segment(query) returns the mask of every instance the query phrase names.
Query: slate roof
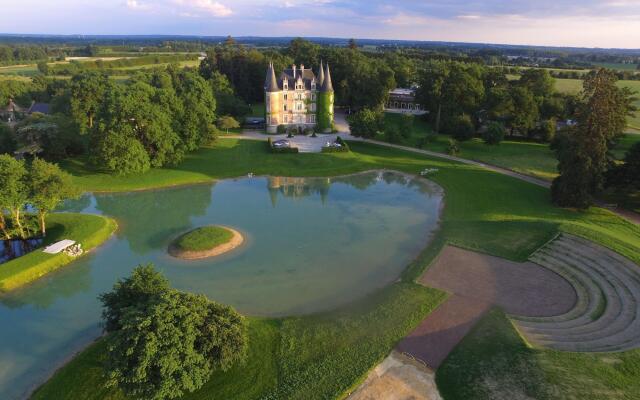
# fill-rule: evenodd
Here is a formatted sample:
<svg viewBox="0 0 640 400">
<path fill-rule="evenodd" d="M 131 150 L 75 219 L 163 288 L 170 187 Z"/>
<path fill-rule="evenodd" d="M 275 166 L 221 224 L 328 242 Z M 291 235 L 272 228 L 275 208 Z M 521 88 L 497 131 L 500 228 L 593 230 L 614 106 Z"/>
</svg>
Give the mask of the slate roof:
<svg viewBox="0 0 640 400">
<path fill-rule="evenodd" d="M 29 108 L 28 113 L 36 113 L 49 114 L 50 112 L 50 105 L 47 103 L 33 103 L 31 107 Z"/>
</svg>

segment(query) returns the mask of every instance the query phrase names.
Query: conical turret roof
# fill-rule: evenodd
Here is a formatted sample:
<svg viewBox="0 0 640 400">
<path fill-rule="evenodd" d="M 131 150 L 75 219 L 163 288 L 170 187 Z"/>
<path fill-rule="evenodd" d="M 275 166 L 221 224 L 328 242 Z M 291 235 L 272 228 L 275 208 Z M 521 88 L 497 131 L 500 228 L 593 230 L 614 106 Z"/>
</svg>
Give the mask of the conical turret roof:
<svg viewBox="0 0 640 400">
<path fill-rule="evenodd" d="M 265 82 L 265 91 L 268 92 L 276 92 L 280 90 L 277 81 L 273 65 L 273 63 L 270 63 L 268 68 L 267 71 Z"/>
<path fill-rule="evenodd" d="M 333 89 L 331 77 L 330 72 L 329 65 L 327 62 L 326 69 L 326 70 L 324 74 L 324 78 L 323 83 L 321 88 L 321 92 L 331 92 L 335 91 Z"/>
<path fill-rule="evenodd" d="M 324 82 L 324 69 L 323 62 L 321 61 L 318 75 L 317 82 L 318 87 L 321 88 Z"/>
</svg>

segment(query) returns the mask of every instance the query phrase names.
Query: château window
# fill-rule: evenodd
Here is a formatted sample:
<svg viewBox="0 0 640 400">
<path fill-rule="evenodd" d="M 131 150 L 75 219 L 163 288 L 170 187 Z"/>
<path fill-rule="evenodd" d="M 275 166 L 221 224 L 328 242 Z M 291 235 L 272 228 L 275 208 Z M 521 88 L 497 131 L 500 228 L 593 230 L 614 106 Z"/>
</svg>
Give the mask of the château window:
<svg viewBox="0 0 640 400">
<path fill-rule="evenodd" d="M 299 103 L 297 105 L 297 110 L 301 111 L 302 109 L 302 105 L 303 104 Z"/>
<path fill-rule="evenodd" d="M 311 121 L 311 123 L 315 123 L 315 115 L 313 114 L 310 115 Z"/>
<path fill-rule="evenodd" d="M 284 94 L 284 100 L 287 100 L 287 94 Z"/>
<path fill-rule="evenodd" d="M 284 104 L 284 111 L 287 111 L 287 106 L 288 105 Z"/>
</svg>

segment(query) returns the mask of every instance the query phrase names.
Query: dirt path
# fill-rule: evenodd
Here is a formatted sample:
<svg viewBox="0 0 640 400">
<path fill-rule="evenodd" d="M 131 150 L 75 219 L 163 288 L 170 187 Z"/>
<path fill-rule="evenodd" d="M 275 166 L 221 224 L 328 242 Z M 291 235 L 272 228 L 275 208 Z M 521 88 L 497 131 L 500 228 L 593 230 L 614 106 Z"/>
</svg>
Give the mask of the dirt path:
<svg viewBox="0 0 640 400">
<path fill-rule="evenodd" d="M 381 363 L 372 370 L 363 384 L 347 398 L 350 400 L 441 400 L 435 381 L 435 376 L 434 372 L 420 363 L 406 356 L 394 351 Z"/>
<path fill-rule="evenodd" d="M 430 367 L 436 369 L 459 342 L 490 308 L 497 305 L 510 314 L 530 316 L 550 316 L 568 312 L 576 303 L 577 298 L 576 293 L 570 283 L 552 271 L 533 263 L 516 263 L 503 259 L 450 246 L 446 246 L 431 266 L 419 279 L 419 283 L 446 291 L 452 294 L 447 301 L 426 318 L 420 325 L 397 345 L 396 350 L 402 353 L 406 353 L 424 362 Z"/>
</svg>

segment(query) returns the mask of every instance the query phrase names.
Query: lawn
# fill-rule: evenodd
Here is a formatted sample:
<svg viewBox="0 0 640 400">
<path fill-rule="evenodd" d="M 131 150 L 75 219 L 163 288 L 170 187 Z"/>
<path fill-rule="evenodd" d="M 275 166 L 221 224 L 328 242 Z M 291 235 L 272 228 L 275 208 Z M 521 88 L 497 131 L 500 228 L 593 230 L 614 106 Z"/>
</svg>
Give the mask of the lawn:
<svg viewBox="0 0 640 400">
<path fill-rule="evenodd" d="M 487 399 L 520 399 L 529 398 L 540 399 L 640 399 L 640 350 L 617 353 L 570 353 L 528 347 L 507 317 L 498 310 L 493 310 L 484 318 L 449 356 L 437 372 L 436 379 L 440 392 L 446 400 Z"/>
<path fill-rule="evenodd" d="M 267 333 L 251 341 L 251 351 L 259 361 L 274 354 L 277 367 L 269 360 L 264 375 L 256 376 L 260 361 L 250 362 L 233 373 L 216 374 L 204 389 L 185 398 L 243 398 L 292 399 L 340 398 L 358 384 L 375 364 L 386 356 L 393 346 L 443 299 L 443 293 L 412 284 L 446 242 L 517 261 L 525 260 L 529 254 L 559 231 L 566 231 L 605 245 L 640 263 L 640 228 L 603 209 L 594 208 L 581 212 L 557 208 L 551 205 L 547 189 L 477 167 L 359 142 L 350 143 L 351 153 L 307 154 L 270 154 L 262 142 L 221 138 L 215 145 L 192 154 L 178 167 L 154 170 L 141 176 L 113 177 L 83 169 L 83 162 L 68 162 L 64 164 L 84 189 L 127 190 L 191 183 L 253 173 L 292 176 L 329 176 L 373 169 L 386 168 L 414 174 L 426 168 L 437 168 L 430 178 L 445 189 L 446 206 L 442 213 L 440 231 L 417 259 L 407 267 L 402 280 L 356 303 L 331 312 L 301 317 L 264 321 L 272 324 L 277 341 Z M 111 392 L 113 397 L 100 397 L 103 392 L 98 363 L 104 352 L 97 344 L 77 357 L 36 393 L 35 398 L 72 399 L 120 398 Z M 597 374 L 600 366 L 586 362 L 581 365 L 583 375 L 565 375 L 567 388 L 564 398 L 571 398 L 578 389 L 580 377 L 587 373 Z M 519 381 L 528 378 L 510 366 L 523 364 L 517 359 L 505 361 L 505 377 Z M 628 368 L 619 372 L 623 378 L 640 380 L 639 368 Z M 544 376 L 544 368 L 531 364 L 525 375 Z M 478 390 L 494 387 L 492 381 L 473 381 Z M 559 354 L 557 363 L 569 363 L 574 354 Z M 273 367 L 278 375 L 270 372 Z"/>
<path fill-rule="evenodd" d="M 85 251 L 89 251 L 103 243 L 116 229 L 115 221 L 98 215 L 65 213 L 54 213 L 47 216 L 47 236 L 43 245 L 51 244 L 63 239 L 71 239 L 80 243 Z M 73 258 L 63 253 L 53 254 L 47 254 L 39 250 L 37 250 L 3 264 L 0 270 L 0 292 L 12 290 L 29 283 L 48 273 L 64 266 L 72 262 Z"/>
<path fill-rule="evenodd" d="M 491 164 L 543 179 L 552 180 L 557 174 L 557 161 L 554 153 L 550 150 L 548 145 L 534 142 L 510 141 L 504 141 L 498 146 L 487 146 L 481 139 L 477 138 L 468 141 L 459 143 L 460 150 L 459 157 Z M 412 132 L 401 144 L 417 148 L 419 141 L 432 132 L 431 126 L 420 117 L 416 117 Z M 430 143 L 423 145 L 423 149 L 447 154 L 449 135 L 435 135 Z M 387 125 L 399 125 L 401 115 L 387 113 L 384 120 Z M 381 135 L 375 139 L 386 141 L 385 135 Z"/>
</svg>

